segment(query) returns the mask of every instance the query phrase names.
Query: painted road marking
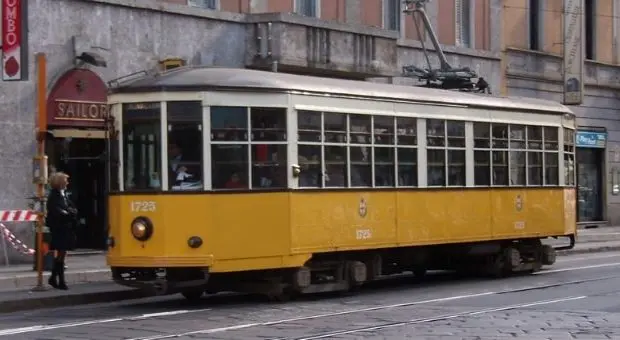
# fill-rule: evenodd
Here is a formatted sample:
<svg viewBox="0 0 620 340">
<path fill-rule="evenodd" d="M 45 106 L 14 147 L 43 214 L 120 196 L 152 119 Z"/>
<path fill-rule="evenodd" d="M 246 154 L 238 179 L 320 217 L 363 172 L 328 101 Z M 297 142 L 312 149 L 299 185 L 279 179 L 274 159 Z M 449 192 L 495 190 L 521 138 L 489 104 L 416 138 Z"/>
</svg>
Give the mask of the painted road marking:
<svg viewBox="0 0 620 340">
<path fill-rule="evenodd" d="M 489 313 L 530 307 L 572 301 L 587 298 L 587 296 L 577 296 L 551 300 L 545 300 L 528 303 L 518 304 L 467 312 L 451 314 L 428 318 L 414 319 L 407 321 L 362 328 L 351 330 L 345 330 L 333 332 L 302 338 L 298 338 L 295 340 L 310 340 L 326 338 L 330 338 L 336 336 L 345 335 L 362 332 L 374 331 L 388 328 L 399 327 L 416 324 L 447 320 L 456 318 L 465 317 Z"/>
<path fill-rule="evenodd" d="M 49 325 L 40 325 L 10 329 L 0 330 L 0 336 L 13 335 L 58 329 L 85 326 L 99 324 L 103 324 L 122 321 L 127 321 L 140 320 L 164 316 L 185 314 L 202 312 L 212 310 L 210 309 L 197 309 L 195 310 L 182 310 L 167 312 L 146 314 L 130 317 L 124 317 L 103 319 L 77 322 L 73 322 Z"/>
<path fill-rule="evenodd" d="M 536 275 L 540 275 L 553 273 L 582 270 L 599 268 L 606 267 L 611 267 L 620 266 L 620 262 L 617 262 L 613 263 L 609 263 L 593 265 L 577 267 L 566 268 L 556 269 L 546 270 L 534 273 L 532 274 Z"/>
<path fill-rule="evenodd" d="M 546 286 L 532 286 L 523 288 L 492 292 L 487 292 L 453 296 L 428 300 L 416 301 L 392 305 L 380 306 L 361 309 L 348 310 L 339 312 L 299 317 L 291 319 L 280 320 L 263 323 L 249 323 L 205 330 L 191 332 L 174 335 L 157 336 L 129 339 L 130 340 L 153 340 L 173 338 L 188 335 L 215 332 L 223 332 L 233 330 L 265 325 L 272 325 L 289 322 L 350 314 L 362 312 L 432 303 L 454 300 L 464 299 L 496 294 L 505 294 L 511 291 L 519 291 L 531 289 L 539 289 Z M 156 317 L 183 314 L 196 313 L 212 310 L 210 309 L 198 309 L 194 310 L 184 310 L 160 313 L 145 314 L 131 317 L 123 317 L 57 324 L 45 325 L 38 325 L 34 326 L 0 330 L 0 336 L 30 333 L 56 329 L 79 327 L 100 324 L 134 320 L 141 318 L 154 318 Z M 620 266 L 620 262 L 610 263 L 542 271 L 533 274 L 538 275 L 560 272 L 583 270 L 607 267 Z M 561 282 L 550 286 L 556 286 L 564 284 Z"/>
</svg>

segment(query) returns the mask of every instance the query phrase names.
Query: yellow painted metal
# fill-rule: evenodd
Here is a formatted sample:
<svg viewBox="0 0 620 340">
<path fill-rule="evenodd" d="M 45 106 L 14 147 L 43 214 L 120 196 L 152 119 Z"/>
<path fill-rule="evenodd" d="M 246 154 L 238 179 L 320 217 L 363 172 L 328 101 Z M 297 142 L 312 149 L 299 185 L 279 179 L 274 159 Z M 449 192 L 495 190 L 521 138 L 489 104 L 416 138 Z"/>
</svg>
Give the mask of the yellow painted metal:
<svg viewBox="0 0 620 340">
<path fill-rule="evenodd" d="M 257 193 L 210 193 L 139 195 L 115 195 L 110 197 L 110 233 L 116 244 L 108 251 L 108 264 L 112 266 L 127 266 L 144 267 L 167 266 L 173 267 L 208 266 L 211 272 L 227 272 L 301 266 L 315 253 L 338 251 L 504 239 L 568 235 L 576 233 L 575 212 L 575 190 L 566 188 L 470 188 L 456 190 L 348 191 Z M 144 242 L 133 239 L 130 228 L 132 220 L 139 216 L 145 216 L 152 220 L 155 229 L 151 239 Z M 193 236 L 201 237 L 204 243 L 197 250 L 188 246 L 188 239 Z"/>
</svg>

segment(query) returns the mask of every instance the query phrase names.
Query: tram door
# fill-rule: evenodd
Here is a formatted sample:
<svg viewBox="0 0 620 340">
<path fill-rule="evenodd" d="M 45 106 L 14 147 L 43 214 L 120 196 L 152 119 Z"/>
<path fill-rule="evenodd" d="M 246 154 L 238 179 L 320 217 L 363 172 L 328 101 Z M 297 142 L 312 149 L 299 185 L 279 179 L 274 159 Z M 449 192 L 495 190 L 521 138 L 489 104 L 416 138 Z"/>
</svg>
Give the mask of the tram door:
<svg viewBox="0 0 620 340">
<path fill-rule="evenodd" d="M 91 249 L 104 250 L 106 245 L 106 237 L 104 225 L 105 217 L 105 139 L 95 138 L 53 138 L 50 147 L 48 154 L 50 166 L 54 166 L 56 170 L 65 172 L 70 176 L 68 192 L 70 198 L 78 210 L 79 214 L 79 219 L 77 227 L 77 249 Z"/>
</svg>

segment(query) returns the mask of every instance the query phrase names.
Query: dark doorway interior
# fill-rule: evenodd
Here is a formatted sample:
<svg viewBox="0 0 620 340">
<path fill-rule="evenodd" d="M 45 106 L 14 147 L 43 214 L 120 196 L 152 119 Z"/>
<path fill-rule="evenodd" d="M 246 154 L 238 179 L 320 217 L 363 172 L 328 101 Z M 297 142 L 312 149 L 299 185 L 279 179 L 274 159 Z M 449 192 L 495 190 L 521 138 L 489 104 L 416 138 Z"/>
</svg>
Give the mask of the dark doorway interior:
<svg viewBox="0 0 620 340">
<path fill-rule="evenodd" d="M 603 221 L 603 153 L 604 149 L 594 148 L 577 148 L 577 177 L 578 193 L 577 212 L 578 222 L 586 222 Z"/>
<path fill-rule="evenodd" d="M 48 141 L 47 153 L 49 165 L 55 167 L 57 171 L 66 172 L 70 177 L 70 184 L 68 190 L 69 197 L 77 206 L 80 221 L 78 225 L 77 236 L 77 248 L 102 250 L 106 249 L 105 210 L 105 139 L 77 138 L 53 138 Z"/>
</svg>

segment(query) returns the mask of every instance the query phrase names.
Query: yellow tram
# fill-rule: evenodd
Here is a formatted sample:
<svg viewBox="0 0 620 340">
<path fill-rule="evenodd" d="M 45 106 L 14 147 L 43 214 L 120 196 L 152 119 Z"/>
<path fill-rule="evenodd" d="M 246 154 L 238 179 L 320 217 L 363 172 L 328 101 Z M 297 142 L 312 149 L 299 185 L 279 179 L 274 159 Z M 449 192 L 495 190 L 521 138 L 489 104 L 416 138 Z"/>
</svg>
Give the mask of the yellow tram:
<svg viewBox="0 0 620 340">
<path fill-rule="evenodd" d="M 520 271 L 536 271 L 555 262 L 555 249 L 540 242 L 547 237 L 567 237 L 573 247 L 576 233 L 574 146 L 575 115 L 566 107 L 555 102 L 524 98 L 503 98 L 459 92 L 239 69 L 188 67 L 124 82 L 111 90 L 110 159 L 109 232 L 107 261 L 116 282 L 123 285 L 154 288 L 160 294 L 180 293 L 192 299 L 206 292 L 228 291 L 261 292 L 277 298 L 293 293 L 345 290 L 386 275 L 411 271 L 418 276 L 431 269 L 475 270 L 498 276 Z"/>
</svg>

